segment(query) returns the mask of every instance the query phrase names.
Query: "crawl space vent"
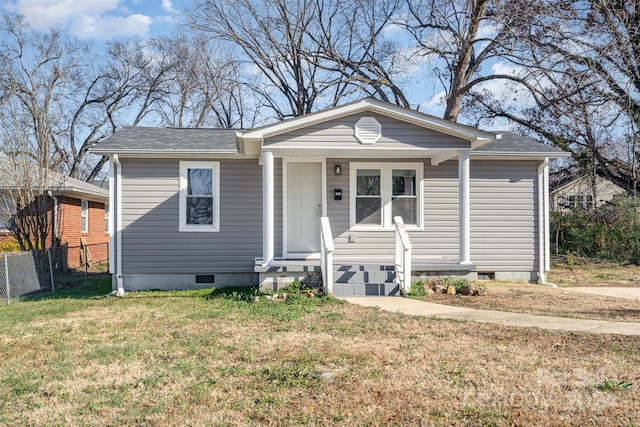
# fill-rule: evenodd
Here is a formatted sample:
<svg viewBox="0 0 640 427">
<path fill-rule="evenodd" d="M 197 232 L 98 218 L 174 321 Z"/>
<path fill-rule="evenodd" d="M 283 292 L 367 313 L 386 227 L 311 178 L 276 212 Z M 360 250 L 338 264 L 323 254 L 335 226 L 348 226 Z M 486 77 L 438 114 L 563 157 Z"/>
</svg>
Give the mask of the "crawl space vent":
<svg viewBox="0 0 640 427">
<path fill-rule="evenodd" d="M 370 145 L 375 143 L 381 136 L 381 125 L 375 118 L 371 117 L 363 117 L 354 125 L 354 134 L 357 140 L 361 143 Z"/>
<path fill-rule="evenodd" d="M 215 280 L 215 276 L 212 274 L 200 274 L 195 276 L 195 280 L 196 284 L 214 284 Z"/>
</svg>

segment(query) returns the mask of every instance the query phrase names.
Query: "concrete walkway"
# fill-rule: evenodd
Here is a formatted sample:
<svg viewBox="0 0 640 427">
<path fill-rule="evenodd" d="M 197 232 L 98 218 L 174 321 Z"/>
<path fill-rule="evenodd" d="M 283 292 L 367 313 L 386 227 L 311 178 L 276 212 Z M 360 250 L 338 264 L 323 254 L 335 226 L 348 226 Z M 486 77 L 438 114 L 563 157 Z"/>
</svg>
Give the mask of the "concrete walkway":
<svg viewBox="0 0 640 427">
<path fill-rule="evenodd" d="M 547 316 L 525 314 L 488 310 L 482 310 L 437 304 L 401 297 L 383 297 L 371 296 L 369 297 L 350 297 L 342 299 L 350 303 L 368 307 L 376 307 L 386 311 L 437 318 L 500 324 L 510 326 L 540 327 L 544 329 L 595 333 L 606 334 L 604 333 L 640 336 L 640 323 L 603 321 Z"/>
<path fill-rule="evenodd" d="M 640 300 L 640 287 L 613 287 L 603 286 L 601 287 L 564 287 L 559 289 L 574 292 L 592 294 L 604 296 L 614 297 L 627 299 Z"/>
</svg>

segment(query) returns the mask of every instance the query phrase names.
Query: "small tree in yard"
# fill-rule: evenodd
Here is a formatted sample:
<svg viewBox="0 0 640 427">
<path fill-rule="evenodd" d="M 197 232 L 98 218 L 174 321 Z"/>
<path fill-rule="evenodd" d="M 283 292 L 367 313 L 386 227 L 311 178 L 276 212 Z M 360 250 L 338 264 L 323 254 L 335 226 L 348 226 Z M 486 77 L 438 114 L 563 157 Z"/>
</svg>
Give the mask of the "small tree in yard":
<svg viewBox="0 0 640 427">
<path fill-rule="evenodd" d="M 52 199 L 49 194 L 50 185 L 57 175 L 46 169 L 42 169 L 34 165 L 27 159 L 21 156 L 7 156 L 0 153 L 0 173 L 2 177 L 4 189 L 0 193 L 0 211 L 8 229 L 16 240 L 22 250 L 33 250 L 46 248 L 53 233 L 53 218 Z"/>
</svg>

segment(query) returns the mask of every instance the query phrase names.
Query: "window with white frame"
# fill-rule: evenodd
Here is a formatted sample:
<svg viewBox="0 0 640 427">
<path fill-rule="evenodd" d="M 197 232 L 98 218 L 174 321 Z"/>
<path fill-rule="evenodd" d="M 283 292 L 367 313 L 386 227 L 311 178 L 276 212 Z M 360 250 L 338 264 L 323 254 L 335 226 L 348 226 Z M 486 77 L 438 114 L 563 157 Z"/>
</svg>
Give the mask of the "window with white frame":
<svg viewBox="0 0 640 427">
<path fill-rule="evenodd" d="M 422 205 L 422 187 L 423 165 L 419 163 L 352 163 L 350 167 L 350 227 L 358 229 L 380 229 L 393 228 L 393 216 L 401 216 L 407 226 L 421 228 L 423 224 Z"/>
<path fill-rule="evenodd" d="M 89 212 L 88 201 L 86 200 L 81 200 L 81 232 L 86 234 L 89 230 L 88 229 L 88 222 Z"/>
<path fill-rule="evenodd" d="M 181 161 L 180 166 L 179 211 L 179 231 L 200 231 L 204 232 L 219 231 L 219 162 L 191 161 Z"/>
<path fill-rule="evenodd" d="M 105 228 L 105 232 L 108 233 L 109 231 L 109 204 L 105 204 L 104 209 Z"/>
<path fill-rule="evenodd" d="M 593 199 L 593 195 L 589 194 L 577 194 L 573 195 L 569 195 L 565 196 L 565 206 L 566 206 L 572 209 L 576 209 L 576 208 L 588 210 L 593 208 L 594 204 Z"/>
</svg>

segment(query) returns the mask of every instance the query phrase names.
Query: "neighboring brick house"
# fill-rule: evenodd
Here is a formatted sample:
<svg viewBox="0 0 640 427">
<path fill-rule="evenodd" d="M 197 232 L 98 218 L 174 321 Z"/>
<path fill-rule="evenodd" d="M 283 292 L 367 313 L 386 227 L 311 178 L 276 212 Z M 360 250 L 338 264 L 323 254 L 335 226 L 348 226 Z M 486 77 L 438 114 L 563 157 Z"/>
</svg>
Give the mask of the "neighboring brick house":
<svg viewBox="0 0 640 427">
<path fill-rule="evenodd" d="M 48 189 L 49 211 L 52 230 L 47 247 L 59 245 L 65 249 L 57 261 L 62 263 L 61 267 L 77 268 L 82 265 L 81 244 L 82 239 L 86 242 L 91 258 L 95 262 L 107 261 L 109 252 L 108 247 L 109 238 L 108 225 L 108 218 L 105 214 L 108 203 L 108 190 L 74 178 L 67 177 L 53 172 L 51 176 L 51 184 Z M 0 245 L 13 237 L 7 228 L 7 212 L 0 212 Z M 13 187 L 10 176 L 3 174 L 0 183 L 0 192 L 10 195 Z M 0 152 L 0 163 L 4 155 Z"/>
</svg>

